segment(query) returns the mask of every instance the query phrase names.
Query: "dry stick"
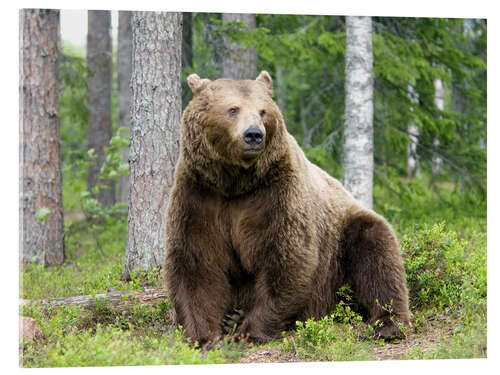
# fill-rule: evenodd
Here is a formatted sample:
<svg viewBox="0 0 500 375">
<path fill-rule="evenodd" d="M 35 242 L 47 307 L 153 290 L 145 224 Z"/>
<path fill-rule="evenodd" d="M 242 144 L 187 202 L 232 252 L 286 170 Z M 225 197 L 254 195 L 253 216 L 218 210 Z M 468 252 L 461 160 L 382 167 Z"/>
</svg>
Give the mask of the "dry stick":
<svg viewBox="0 0 500 375">
<path fill-rule="evenodd" d="M 58 298 L 37 300 L 21 299 L 20 302 L 20 307 L 29 306 L 36 304 L 43 307 L 62 305 L 71 306 L 79 306 L 85 308 L 91 308 L 96 306 L 96 301 L 107 301 L 107 306 L 120 311 L 131 309 L 133 305 L 137 303 L 143 305 L 154 305 L 166 299 L 168 295 L 166 288 L 150 288 L 142 291 L 114 291 L 103 294 L 98 294 L 94 296 L 89 295 Z"/>
</svg>

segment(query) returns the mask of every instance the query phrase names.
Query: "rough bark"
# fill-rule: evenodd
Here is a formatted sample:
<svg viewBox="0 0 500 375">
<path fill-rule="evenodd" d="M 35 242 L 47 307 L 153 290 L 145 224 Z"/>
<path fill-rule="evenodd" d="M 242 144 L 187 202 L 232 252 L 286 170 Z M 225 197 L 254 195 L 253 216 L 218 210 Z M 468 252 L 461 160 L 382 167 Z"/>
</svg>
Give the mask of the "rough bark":
<svg viewBox="0 0 500 375">
<path fill-rule="evenodd" d="M 409 139 L 407 151 L 407 177 L 411 178 L 415 177 L 419 178 L 421 177 L 420 168 L 420 163 L 419 156 L 417 152 L 419 132 L 419 128 L 415 125 L 414 121 L 410 121 L 408 125 L 408 131 L 407 129 Z M 418 104 L 418 95 L 412 85 L 408 85 L 408 96 L 412 104 L 409 111 L 414 112 L 414 106 Z"/>
<path fill-rule="evenodd" d="M 131 27 L 132 12 L 128 11 L 119 11 L 118 41 L 117 62 L 118 92 L 118 126 L 128 129 L 123 134 L 129 136 L 130 120 L 130 83 L 132 67 L 132 25 Z M 120 176 L 118 182 L 118 200 L 123 203 L 128 203 L 129 187 L 129 176 Z M 121 150 L 124 162 L 128 163 L 129 147 Z"/>
<path fill-rule="evenodd" d="M 20 303 L 20 307 L 29 306 L 36 304 L 42 307 L 66 305 L 67 306 L 79 306 L 83 308 L 91 308 L 96 306 L 96 300 L 106 301 L 107 305 L 115 310 L 121 311 L 131 309 L 133 305 L 138 303 L 142 305 L 154 305 L 162 301 L 168 297 L 167 289 L 161 288 L 150 288 L 143 291 L 114 291 L 102 294 L 98 294 L 94 296 L 88 295 L 57 298 L 37 300 L 27 300 L 21 299 Z"/>
<path fill-rule="evenodd" d="M 343 152 L 344 184 L 347 190 L 366 207 L 372 208 L 373 202 L 373 170 L 374 166 L 373 153 L 373 65 L 372 38 L 372 23 L 370 17 L 346 17 L 346 82 L 344 144 Z"/>
<path fill-rule="evenodd" d="M 88 114 L 89 128 L 87 138 L 89 149 L 94 149 L 96 157 L 95 162 L 89 168 L 87 180 L 88 190 L 92 189 L 98 182 L 99 173 L 105 158 L 104 148 L 108 145 L 112 136 L 111 103 L 112 81 L 112 53 L 110 27 L 111 29 L 111 11 L 96 11 L 88 10 L 88 19 L 87 50 Z M 104 207 L 111 207 L 115 202 L 115 189 L 113 181 L 102 181 L 107 188 L 99 191 L 97 198 Z"/>
<path fill-rule="evenodd" d="M 444 89 L 443 84 L 441 79 L 435 79 L 434 82 L 435 95 L 434 96 L 434 103 L 439 111 L 444 111 Z M 442 160 L 440 156 L 436 152 L 438 151 L 440 144 L 439 138 L 436 136 L 433 141 L 433 147 L 435 152 L 432 158 L 432 174 L 435 176 L 440 174 L 442 165 Z"/>
<path fill-rule="evenodd" d="M 236 43 L 232 43 L 226 39 L 225 44 L 227 50 L 222 65 L 222 76 L 227 78 L 238 79 L 255 79 L 257 76 L 257 51 L 253 48 L 245 48 Z M 250 30 L 255 29 L 256 23 L 255 14 L 240 14 L 222 13 L 222 20 L 225 22 L 231 22 L 238 21 L 243 22 Z"/>
<path fill-rule="evenodd" d="M 60 15 L 58 10 L 27 10 L 20 10 L 20 171 L 20 208 L 20 261 L 27 263 L 35 262 L 48 266 L 62 263 L 65 257 L 64 248 L 64 226 L 62 200 L 62 180 L 60 150 L 60 124 L 58 114 L 59 101 L 58 62 L 60 50 Z"/>
<path fill-rule="evenodd" d="M 132 76 L 131 143 L 129 159 L 130 169 L 130 186 L 127 245 L 124 277 L 128 278 L 132 270 L 144 269 L 148 270 L 163 265 L 165 254 L 165 219 L 168 197 L 174 181 L 174 171 L 179 152 L 181 107 L 181 27 L 182 13 L 144 12 L 134 12 L 132 24 L 133 36 L 133 63 Z"/>
</svg>

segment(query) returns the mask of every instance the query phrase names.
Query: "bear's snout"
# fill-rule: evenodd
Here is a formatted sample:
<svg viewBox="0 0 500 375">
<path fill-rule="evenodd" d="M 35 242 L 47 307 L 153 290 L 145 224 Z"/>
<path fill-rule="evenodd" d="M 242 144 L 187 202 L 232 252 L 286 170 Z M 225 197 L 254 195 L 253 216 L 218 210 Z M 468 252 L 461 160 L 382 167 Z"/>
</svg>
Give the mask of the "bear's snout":
<svg viewBox="0 0 500 375">
<path fill-rule="evenodd" d="M 264 134 L 259 128 L 255 127 L 252 126 L 245 131 L 243 135 L 243 139 L 246 144 L 253 147 L 257 146 L 261 144 L 264 138 Z"/>
</svg>

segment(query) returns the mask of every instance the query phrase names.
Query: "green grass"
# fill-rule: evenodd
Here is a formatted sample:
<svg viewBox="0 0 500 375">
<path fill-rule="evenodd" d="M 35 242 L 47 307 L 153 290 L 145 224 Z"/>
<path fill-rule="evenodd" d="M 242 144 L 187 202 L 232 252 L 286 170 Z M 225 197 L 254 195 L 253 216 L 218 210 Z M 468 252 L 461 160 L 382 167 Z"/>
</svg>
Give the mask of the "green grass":
<svg viewBox="0 0 500 375">
<path fill-rule="evenodd" d="M 486 217 L 485 202 L 471 194 L 461 195 L 445 185 L 432 190 L 422 182 L 402 181 L 398 186 L 400 197 L 389 190 L 376 189 L 377 211 L 389 218 L 399 236 L 406 266 L 414 331 L 407 339 L 394 344 L 370 339 L 370 330 L 348 303 L 340 305 L 329 315 L 317 321 L 311 320 L 297 324 L 296 330 L 284 333 L 282 338 L 265 345 L 224 342 L 211 351 L 205 351 L 189 346 L 167 312 L 170 307 L 168 299 L 155 306 L 136 306 L 128 312 L 115 312 L 103 304 L 87 311 L 76 307 L 50 308 L 24 308 L 23 315 L 33 317 L 41 326 L 45 337 L 39 342 L 21 344 L 23 367 L 48 367 L 216 363 L 238 363 L 245 354 L 271 350 L 279 361 L 292 357 L 301 361 L 359 361 L 376 359 L 376 352 L 397 350 L 400 354 L 388 358 L 414 359 L 455 358 L 481 358 L 486 356 L 487 323 L 486 318 L 487 285 L 486 280 Z M 49 268 L 34 265 L 24 267 L 20 274 L 23 286 L 20 294 L 22 298 L 34 299 L 105 293 L 108 289 L 125 290 L 162 285 L 157 271 L 135 274 L 128 283 L 121 279 L 126 241 L 126 216 L 118 215 L 104 226 L 94 225 L 84 221 L 67 224 L 66 231 L 67 260 L 62 266 Z"/>
<path fill-rule="evenodd" d="M 225 356 L 220 349 L 204 353 L 192 348 L 182 340 L 182 332 L 178 330 L 171 333 L 166 333 L 159 335 L 137 335 L 134 329 L 123 330 L 119 327 L 110 326 L 104 327 L 98 324 L 95 328 L 91 328 L 78 332 L 72 332 L 56 341 L 48 344 L 44 351 L 38 352 L 34 350 L 28 351 L 25 357 L 26 361 L 26 367 L 68 367 L 91 366 L 161 365 L 170 364 L 198 364 L 225 363 Z"/>
</svg>

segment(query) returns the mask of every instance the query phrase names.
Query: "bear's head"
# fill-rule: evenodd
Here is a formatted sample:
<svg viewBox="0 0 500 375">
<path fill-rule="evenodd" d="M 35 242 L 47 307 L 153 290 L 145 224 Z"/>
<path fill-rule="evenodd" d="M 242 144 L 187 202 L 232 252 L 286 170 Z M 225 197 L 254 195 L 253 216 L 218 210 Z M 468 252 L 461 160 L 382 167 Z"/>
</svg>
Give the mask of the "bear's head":
<svg viewBox="0 0 500 375">
<path fill-rule="evenodd" d="M 263 70 L 255 80 L 245 80 L 219 79 L 212 81 L 208 79 L 202 79 L 194 73 L 188 77 L 188 83 L 194 95 L 192 100 L 184 112 L 182 133 L 183 153 L 188 153 L 191 160 L 198 160 L 198 165 L 207 164 L 208 159 L 231 168 L 255 168 L 258 164 L 262 167 L 276 157 L 279 147 L 279 137 L 284 133 L 284 123 L 280 112 L 272 97 L 272 80 L 268 73 Z"/>
</svg>

